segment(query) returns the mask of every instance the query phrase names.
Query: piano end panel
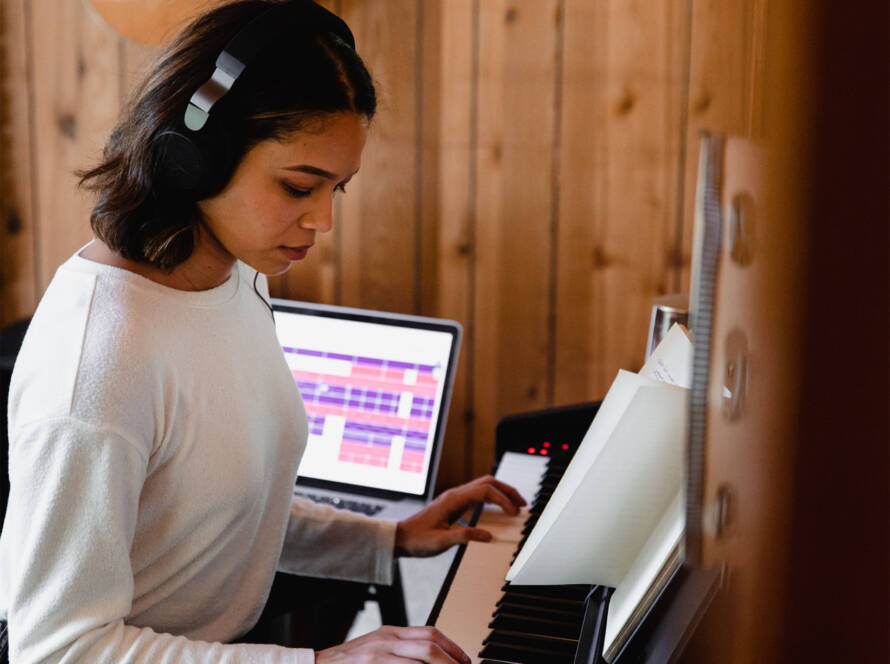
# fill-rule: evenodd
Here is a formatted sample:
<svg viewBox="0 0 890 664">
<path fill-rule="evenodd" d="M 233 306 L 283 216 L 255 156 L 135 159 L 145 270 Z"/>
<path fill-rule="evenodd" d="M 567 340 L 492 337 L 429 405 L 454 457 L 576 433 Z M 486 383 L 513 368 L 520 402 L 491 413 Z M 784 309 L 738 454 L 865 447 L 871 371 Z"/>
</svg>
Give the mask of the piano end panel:
<svg viewBox="0 0 890 664">
<path fill-rule="evenodd" d="M 488 543 L 469 542 L 460 563 L 460 574 L 453 579 L 446 599 L 434 624 L 440 631 L 453 640 L 471 656 L 474 662 L 480 661 L 477 656 L 483 640 L 488 635 L 492 609 L 502 594 L 501 590 L 512 554 L 516 547 L 516 542 L 496 541 Z"/>
</svg>

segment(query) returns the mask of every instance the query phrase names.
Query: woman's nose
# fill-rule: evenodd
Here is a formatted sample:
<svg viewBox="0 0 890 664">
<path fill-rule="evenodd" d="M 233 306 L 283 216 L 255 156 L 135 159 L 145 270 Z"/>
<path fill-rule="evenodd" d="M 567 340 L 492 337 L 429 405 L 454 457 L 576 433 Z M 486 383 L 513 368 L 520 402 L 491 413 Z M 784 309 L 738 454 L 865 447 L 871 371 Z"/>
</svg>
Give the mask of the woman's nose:
<svg viewBox="0 0 890 664">
<path fill-rule="evenodd" d="M 309 209 L 304 212 L 300 219 L 299 224 L 302 228 L 319 232 L 327 232 L 331 230 L 333 225 L 333 192 L 319 192 L 319 196 L 313 196 L 310 201 L 311 205 Z"/>
</svg>

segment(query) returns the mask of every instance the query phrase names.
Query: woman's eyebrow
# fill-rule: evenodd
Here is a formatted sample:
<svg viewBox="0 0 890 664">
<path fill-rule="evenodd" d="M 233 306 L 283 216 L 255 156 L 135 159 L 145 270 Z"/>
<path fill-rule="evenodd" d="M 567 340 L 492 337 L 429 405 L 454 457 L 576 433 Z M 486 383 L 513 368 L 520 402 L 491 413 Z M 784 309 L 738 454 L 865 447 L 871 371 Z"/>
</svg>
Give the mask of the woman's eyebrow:
<svg viewBox="0 0 890 664">
<path fill-rule="evenodd" d="M 311 165 L 297 165 L 295 166 L 290 166 L 284 167 L 284 170 L 289 170 L 307 173 L 308 174 L 315 175 L 332 180 L 338 179 L 336 175 L 328 171 Z"/>
<path fill-rule="evenodd" d="M 335 174 L 320 168 L 310 165 L 305 164 L 303 165 L 299 165 L 283 167 L 283 170 L 290 170 L 319 176 L 329 180 L 337 180 L 338 176 Z M 347 180 L 351 179 L 359 170 L 357 169 L 345 178 Z"/>
</svg>

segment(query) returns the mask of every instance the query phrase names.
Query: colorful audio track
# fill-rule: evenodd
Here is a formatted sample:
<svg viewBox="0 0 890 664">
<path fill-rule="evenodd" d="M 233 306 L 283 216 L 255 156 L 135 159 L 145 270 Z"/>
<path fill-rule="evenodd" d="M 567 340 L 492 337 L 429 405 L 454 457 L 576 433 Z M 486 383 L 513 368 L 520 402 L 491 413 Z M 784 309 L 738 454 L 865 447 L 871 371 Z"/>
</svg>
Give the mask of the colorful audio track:
<svg viewBox="0 0 890 664">
<path fill-rule="evenodd" d="M 388 468 L 396 437 L 404 440 L 398 465 L 399 470 L 418 473 L 422 472 L 431 430 L 433 409 L 442 374 L 442 366 L 410 363 L 387 359 L 348 355 L 301 348 L 283 347 L 284 352 L 299 356 L 292 365 L 292 373 L 301 393 L 308 416 L 310 435 L 324 436 L 327 416 L 341 416 L 345 421 L 338 454 L 339 461 Z"/>
</svg>

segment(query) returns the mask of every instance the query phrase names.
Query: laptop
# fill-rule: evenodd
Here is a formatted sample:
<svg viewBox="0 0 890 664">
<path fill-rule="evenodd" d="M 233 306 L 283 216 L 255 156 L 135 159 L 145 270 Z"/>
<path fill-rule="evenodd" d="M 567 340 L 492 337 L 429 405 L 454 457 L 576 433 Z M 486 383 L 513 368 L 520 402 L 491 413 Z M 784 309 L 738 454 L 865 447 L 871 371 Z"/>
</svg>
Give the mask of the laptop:
<svg viewBox="0 0 890 664">
<path fill-rule="evenodd" d="M 462 335 L 462 326 L 456 321 L 278 299 L 272 299 L 278 338 L 305 405 L 309 428 L 308 443 L 298 470 L 295 493 L 308 499 L 384 519 L 401 520 L 420 510 L 432 500 Z"/>
</svg>

